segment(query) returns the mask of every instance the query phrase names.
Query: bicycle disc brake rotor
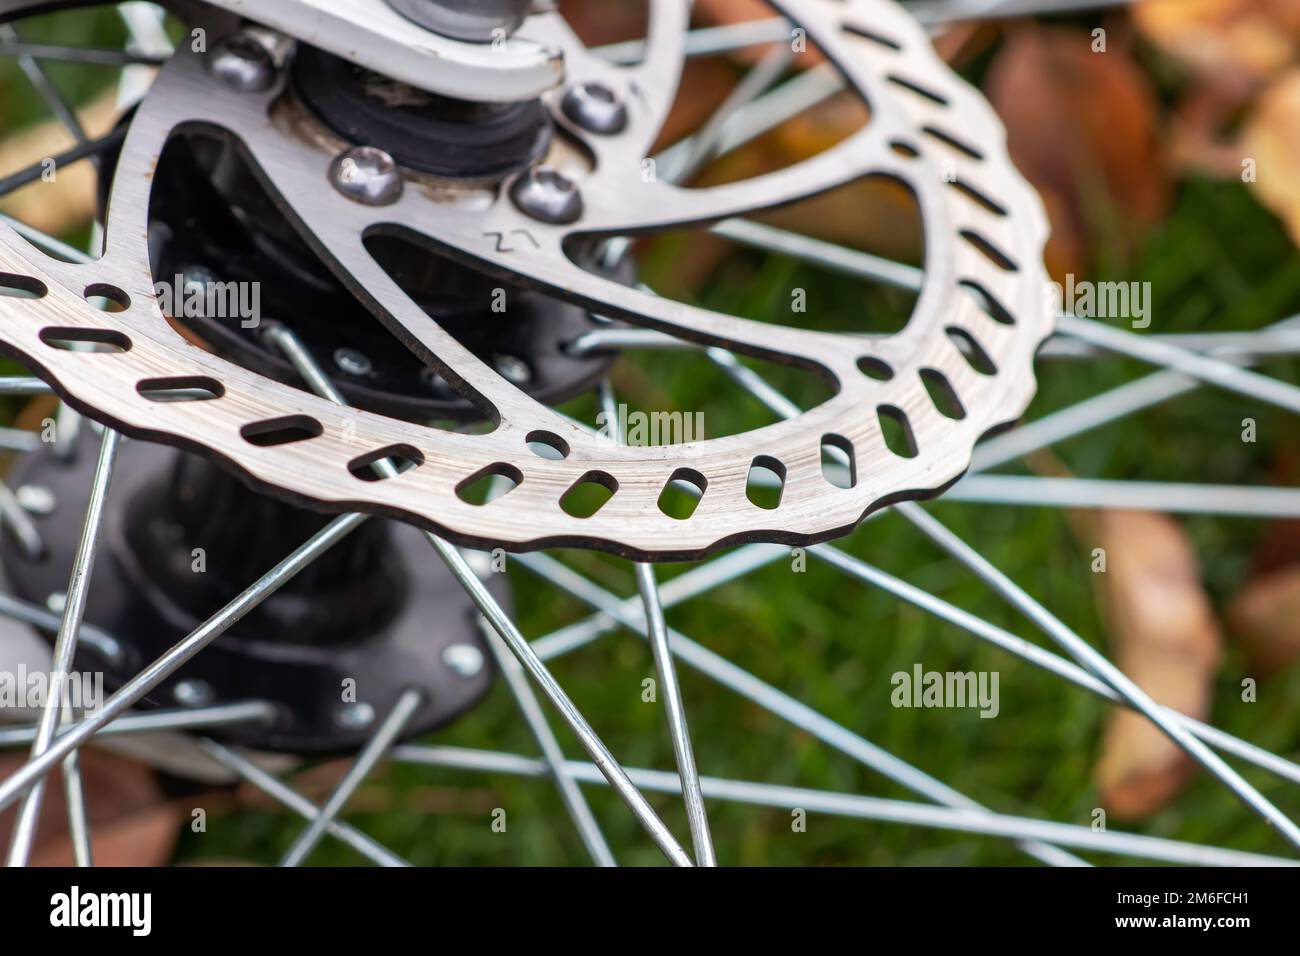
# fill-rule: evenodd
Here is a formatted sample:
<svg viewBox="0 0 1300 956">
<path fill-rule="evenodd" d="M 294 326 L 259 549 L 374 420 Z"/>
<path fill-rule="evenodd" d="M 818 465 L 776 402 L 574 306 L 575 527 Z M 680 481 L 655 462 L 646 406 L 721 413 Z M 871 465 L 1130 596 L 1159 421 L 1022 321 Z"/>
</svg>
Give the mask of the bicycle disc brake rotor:
<svg viewBox="0 0 1300 956">
<path fill-rule="evenodd" d="M 183 48 L 167 63 L 130 124 L 110 193 L 103 258 L 81 266 L 44 257 L 6 227 L 0 230 L 0 281 L 30 296 L 0 298 L 0 343 L 33 367 L 79 410 L 127 433 L 197 450 L 234 465 L 261 486 L 318 508 L 383 513 L 430 528 L 465 544 L 523 549 L 557 545 L 599 548 L 641 559 L 694 558 L 729 543 L 764 540 L 803 545 L 841 534 L 882 503 L 936 493 L 965 471 L 976 439 L 1021 414 L 1033 393 L 1032 359 L 1053 325 L 1041 255 L 1047 229 L 1039 201 L 1008 161 L 1002 127 L 983 98 L 946 68 L 912 17 L 885 0 L 807 0 L 774 4 L 821 48 L 870 108 L 870 121 L 854 135 L 812 159 L 744 182 L 690 190 L 643 175 L 643 161 L 673 103 L 689 4 L 655 0 L 644 61 L 632 68 L 616 67 L 587 52 L 556 12 L 531 15 L 516 36 L 563 52 L 567 88 L 595 81 L 617 91 L 628 111 L 622 131 L 594 136 L 569 120 L 561 108 L 563 86 L 541 96 L 562 136 L 582 143 L 593 162 L 576 178 L 583 209 L 574 221 L 556 224 L 525 214 L 510 196 L 517 173 L 500 184 L 457 187 L 419 170 L 405 169 L 401 196 L 387 205 L 359 204 L 330 186 L 330 166 L 348 144 L 301 108 L 282 69 L 268 89 L 247 93 L 215 80 L 207 56 Z M 242 368 L 189 342 L 167 322 L 156 300 L 146 241 L 152 176 L 169 137 L 197 129 L 230 137 L 289 221 L 341 282 L 401 341 L 495 423 L 486 435 L 451 432 L 338 405 Z M 535 289 L 603 315 L 693 341 L 814 370 L 835 385 L 834 397 L 794 417 L 744 434 L 668 446 L 628 447 L 584 429 L 502 377 L 420 309 L 366 250 L 375 236 L 397 236 L 513 285 Z M 925 233 L 924 284 L 907 327 L 895 335 L 874 337 L 770 325 L 675 302 L 583 267 L 571 254 L 579 242 L 716 221 L 772 208 L 870 175 L 896 178 L 915 193 Z M 747 476 L 757 461 L 784 478 L 778 508 L 760 509 L 746 495 Z M 593 480 L 614 492 L 594 515 L 575 518 L 560 506 L 570 488 Z M 704 490 L 698 506 L 685 521 L 659 510 L 661 492 L 677 479 Z M 517 487 L 484 506 L 463 501 L 456 492 L 483 475 L 508 475 Z M 852 487 L 833 485 L 822 473 L 821 450 L 829 442 L 851 458 Z M 897 455 L 885 442 L 880 413 L 905 422 L 915 454 Z M 964 415 L 945 414 L 928 395 L 923 375 L 946 378 Z M 357 475 L 361 466 L 396 455 L 414 466 L 378 481 Z M 201 400 L 157 402 L 157 387 L 195 389 Z M 106 313 L 87 299 L 106 296 L 122 308 Z"/>
</svg>

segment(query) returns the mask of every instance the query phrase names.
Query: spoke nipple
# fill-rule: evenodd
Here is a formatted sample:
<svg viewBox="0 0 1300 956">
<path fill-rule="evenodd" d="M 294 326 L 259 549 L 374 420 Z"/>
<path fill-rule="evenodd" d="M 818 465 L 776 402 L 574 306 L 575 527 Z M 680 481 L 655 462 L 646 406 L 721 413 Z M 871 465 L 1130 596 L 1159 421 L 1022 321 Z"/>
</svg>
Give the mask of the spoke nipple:
<svg viewBox="0 0 1300 956">
<path fill-rule="evenodd" d="M 350 347 L 340 347 L 334 353 L 334 360 L 337 367 L 344 372 L 356 376 L 365 376 L 370 374 L 373 367 L 371 362 L 367 356 L 358 350 Z"/>
<path fill-rule="evenodd" d="M 485 661 L 482 651 L 474 645 L 465 643 L 455 643 L 445 648 L 442 654 L 442 659 L 445 665 L 459 676 L 466 679 L 474 678 L 482 671 Z"/>
<path fill-rule="evenodd" d="M 542 166 L 529 169 L 516 179 L 510 190 L 511 197 L 520 210 L 531 217 L 540 221 L 555 224 L 565 224 L 575 222 L 583 213 L 583 203 L 581 195 L 575 183 L 562 173 L 551 167 Z"/>
<path fill-rule="evenodd" d="M 50 515 L 55 509 L 57 503 L 53 491 L 46 486 L 25 484 L 16 489 L 15 496 L 19 504 L 29 513 L 40 516 Z"/>
<path fill-rule="evenodd" d="M 526 385 L 532 380 L 532 372 L 527 363 L 516 357 L 508 354 L 500 353 L 493 356 L 493 364 L 500 375 L 512 384 L 521 387 Z"/>
<path fill-rule="evenodd" d="M 336 713 L 335 718 L 339 726 L 348 730 L 361 730 L 371 725 L 375 718 L 374 708 L 368 703 L 358 701 L 347 703 L 341 706 Z"/>
<path fill-rule="evenodd" d="M 366 205 L 381 206 L 396 202 L 402 194 L 404 182 L 402 175 L 393 157 L 383 150 L 373 147 L 364 146 L 352 148 L 338 155 L 331 164 L 329 171 L 330 182 L 339 193 L 352 200 Z"/>
<path fill-rule="evenodd" d="M 578 126 L 590 132 L 606 135 L 619 133 L 625 129 L 628 117 L 625 105 L 615 92 L 606 85 L 594 81 L 573 86 L 566 93 L 561 103 L 564 114 Z"/>
<path fill-rule="evenodd" d="M 197 679 L 186 679 L 177 683 L 173 690 L 173 696 L 177 703 L 185 707 L 200 707 L 209 705 L 215 700 L 215 695 L 211 687 L 207 682 Z"/>
<path fill-rule="evenodd" d="M 294 41 L 276 32 L 262 27 L 248 27 L 222 39 L 213 51 L 208 63 L 210 72 L 231 87 L 241 92 L 261 92 L 270 88 L 292 51 Z"/>
</svg>

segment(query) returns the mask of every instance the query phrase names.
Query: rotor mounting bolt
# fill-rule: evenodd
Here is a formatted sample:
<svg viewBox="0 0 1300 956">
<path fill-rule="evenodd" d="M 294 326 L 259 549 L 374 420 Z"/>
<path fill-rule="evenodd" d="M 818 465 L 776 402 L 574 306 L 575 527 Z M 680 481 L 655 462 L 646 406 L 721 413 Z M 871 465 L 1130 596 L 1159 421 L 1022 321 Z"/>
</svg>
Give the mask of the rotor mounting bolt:
<svg viewBox="0 0 1300 956">
<path fill-rule="evenodd" d="M 340 347 L 334 353 L 334 360 L 337 367 L 348 374 L 356 376 L 365 376 L 370 374 L 373 367 L 369 358 L 363 353 L 356 349 L 348 347 Z"/>
<path fill-rule="evenodd" d="M 561 104 L 564 114 L 578 126 L 590 132 L 607 135 L 622 132 L 627 124 L 627 108 L 615 91 L 602 83 L 588 82 L 572 86 L 566 93 Z"/>
<path fill-rule="evenodd" d="M 273 85 L 280 69 L 287 61 L 293 47 L 293 41 L 275 31 L 260 27 L 248 27 L 222 39 L 214 49 L 208 63 L 210 72 L 231 87 L 241 92 L 263 92 Z"/>
<path fill-rule="evenodd" d="M 482 651 L 474 645 L 465 643 L 455 643 L 446 647 L 442 654 L 442 659 L 449 669 L 461 677 L 467 679 L 477 676 L 483 669 L 485 661 Z"/>
<path fill-rule="evenodd" d="M 511 197 L 518 208 L 527 215 L 540 221 L 553 224 L 566 224 L 574 222 L 582 215 L 584 207 L 582 198 L 576 184 L 568 177 L 551 166 L 532 167 L 517 178 L 511 188 Z"/>
<path fill-rule="evenodd" d="M 493 364 L 500 375 L 512 384 L 521 387 L 528 384 L 532 378 L 531 369 L 525 361 L 509 354 L 500 353 L 493 356 Z"/>
<path fill-rule="evenodd" d="M 381 206 L 396 202 L 402 194 L 404 182 L 401 172 L 392 156 L 383 150 L 374 147 L 362 146 L 351 148 L 336 156 L 330 166 L 329 179 L 336 190 L 347 198 L 366 205 Z"/>
</svg>

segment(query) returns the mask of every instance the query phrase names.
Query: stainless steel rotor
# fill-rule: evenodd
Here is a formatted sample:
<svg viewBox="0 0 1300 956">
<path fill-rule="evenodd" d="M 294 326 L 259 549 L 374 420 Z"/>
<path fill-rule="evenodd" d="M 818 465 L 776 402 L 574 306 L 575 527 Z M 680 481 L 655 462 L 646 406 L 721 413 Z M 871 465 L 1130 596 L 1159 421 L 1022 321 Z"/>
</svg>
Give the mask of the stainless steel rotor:
<svg viewBox="0 0 1300 956">
<path fill-rule="evenodd" d="M 626 69 L 589 54 L 557 13 L 531 15 L 516 38 L 565 52 L 565 85 L 545 96 L 555 122 L 582 150 L 557 146 L 542 164 L 582 195 L 577 215 L 542 217 L 517 198 L 516 179 L 466 188 L 406 169 L 398 198 L 382 206 L 357 203 L 329 186 L 330 167 L 354 144 L 342 141 L 295 103 L 282 75 L 265 91 L 240 91 L 214 81 L 202 55 L 182 49 L 167 64 L 131 123 L 111 193 L 103 258 L 79 266 L 44 257 L 8 228 L 0 229 L 0 283 L 28 292 L 28 298 L 0 297 L 0 340 L 82 411 L 126 432 L 214 454 L 281 493 L 327 508 L 392 514 L 468 543 L 521 550 L 558 545 L 600 548 L 643 559 L 688 558 L 743 540 L 807 544 L 842 534 L 881 504 L 936 493 L 964 472 L 980 435 L 1021 415 L 1034 392 L 1033 356 L 1054 325 L 1041 258 L 1047 225 L 1038 199 L 1008 161 L 1002 127 L 986 102 L 939 59 L 919 25 L 888 0 L 805 0 L 775 4 L 822 49 L 871 108 L 865 128 L 815 158 L 758 178 L 711 188 L 684 188 L 645 174 L 643 161 L 674 101 L 689 5 L 681 0 L 655 0 L 644 62 Z M 151 179 L 163 147 L 178 130 L 220 130 L 238 142 L 258 176 L 306 241 L 382 323 L 496 424 L 487 435 L 443 431 L 337 405 L 257 375 L 191 344 L 169 325 L 156 302 L 145 240 Z M 585 429 L 527 395 L 436 325 L 371 257 L 363 240 L 381 234 L 400 236 L 515 284 L 538 288 L 598 312 L 689 340 L 812 369 L 834 384 L 836 395 L 797 417 L 743 434 L 671 446 L 627 447 Z M 925 225 L 925 284 L 907 328 L 892 336 L 870 337 L 771 325 L 673 302 L 580 267 L 565 250 L 578 237 L 624 236 L 742 216 L 813 195 L 868 175 L 895 178 L 914 192 Z M 620 132 L 591 133 L 562 108 L 564 92 L 587 83 L 611 90 L 627 108 Z M 782 477 L 780 504 L 769 511 L 750 502 L 745 485 L 755 463 Z M 595 515 L 575 518 L 560 505 L 569 490 L 587 481 L 614 491 Z M 689 519 L 672 518 L 657 505 L 666 485 L 692 483 L 703 496 Z M 502 475 L 518 486 L 486 505 L 471 504 L 456 493 L 483 475 Z M 852 487 L 834 485 L 822 474 L 822 445 L 838 447 L 851 461 Z M 361 467 L 391 456 L 413 466 L 381 481 L 358 476 Z M 880 416 L 899 421 L 911 437 L 911 454 L 889 450 Z M 959 410 L 932 401 L 925 379 L 941 381 Z M 195 400 L 158 402 L 157 389 L 189 389 Z M 120 311 L 104 312 L 87 301 L 100 296 L 119 303 Z"/>
</svg>

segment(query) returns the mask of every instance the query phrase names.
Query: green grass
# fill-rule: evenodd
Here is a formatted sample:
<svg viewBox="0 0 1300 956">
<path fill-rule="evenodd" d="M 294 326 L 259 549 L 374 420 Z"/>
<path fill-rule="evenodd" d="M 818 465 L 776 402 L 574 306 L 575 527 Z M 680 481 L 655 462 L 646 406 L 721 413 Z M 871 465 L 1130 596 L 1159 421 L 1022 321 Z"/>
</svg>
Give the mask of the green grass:
<svg viewBox="0 0 1300 956">
<path fill-rule="evenodd" d="M 1097 801 L 1091 774 L 1107 710 L 1095 698 L 815 562 L 798 574 L 783 560 L 668 613 L 670 625 L 871 741 L 997 810 L 1087 825 Z M 1133 262 L 1112 264 L 1108 278 L 1151 281 L 1155 296 L 1151 332 L 1255 329 L 1300 309 L 1296 249 L 1240 185 L 1193 182 L 1183 185 L 1168 223 L 1144 241 Z M 553 787 L 545 781 L 393 765 L 367 784 L 360 802 L 376 809 L 347 814 L 350 821 L 417 864 L 581 864 L 587 860 Z M 1278 460 L 1294 449 L 1295 421 L 1260 403 L 1206 389 L 1066 442 L 1054 451 L 1076 475 L 1103 477 L 1269 484 Z M 731 864 L 1021 864 L 1027 857 L 1000 841 L 811 814 L 805 833 L 792 832 L 790 812 L 712 802 L 709 811 L 720 859 Z M 681 676 L 699 764 L 709 775 L 909 799 L 903 789 L 686 668 Z M 938 503 L 931 510 L 1090 642 L 1106 645 L 1086 555 L 1063 514 L 1051 510 Z M 554 672 L 620 759 L 632 766 L 670 768 L 673 762 L 660 705 L 642 703 L 642 681 L 654 673 L 646 644 L 623 629 L 554 664 Z M 871 315 L 886 321 L 907 307 L 906 296 L 872 290 L 775 258 L 735 256 L 697 296 L 702 305 L 756 318 L 787 319 L 790 287 L 810 289 L 808 323 L 840 329 Z M 697 357 L 666 354 L 626 358 L 615 376 L 621 399 L 636 408 L 703 411 L 711 436 L 753 428 L 770 418 Z M 1019 635 L 1039 640 L 1032 628 L 895 515 L 872 520 L 842 545 L 857 555 Z M 1300 748 L 1300 667 L 1262 684 L 1257 704 L 1238 700 L 1245 662 L 1230 643 L 1216 685 L 1214 721 L 1231 732 L 1292 757 Z M 1269 853 L 1282 845 L 1219 785 L 1199 774 L 1174 806 L 1129 829 Z M 919 661 L 929 670 L 999 670 L 1001 715 L 982 721 L 971 711 L 900 710 L 890 707 L 890 675 Z M 177 860 L 241 859 L 274 862 L 302 827 L 288 812 L 213 812 L 204 835 L 184 831 Z M 1208 591 L 1219 605 L 1244 582 L 1261 522 L 1198 517 L 1184 522 L 1202 560 Z M 430 741 L 532 754 L 538 751 L 500 681 L 483 703 Z M 1045 368 L 1031 418 L 1146 374 L 1138 364 L 1119 359 Z M 513 564 L 510 572 L 521 629 L 532 639 L 584 616 L 588 610 Z M 621 863 L 655 864 L 663 861 L 620 802 L 606 789 L 586 790 Z M 636 590 L 629 566 L 604 556 L 571 552 L 560 555 L 620 596 Z M 34 118 L 34 106 L 11 66 L 0 63 L 0 112 L 12 127 Z M 772 381 L 807 406 L 825 387 L 805 374 L 776 369 Z M 1300 815 L 1300 798 L 1271 777 L 1249 770 L 1245 775 L 1285 811 Z M 360 863 L 357 854 L 328 839 L 311 857 L 312 864 Z M 676 834 L 688 833 L 679 799 L 650 797 Z M 651 284 L 672 279 L 672 251 L 650 256 L 643 275 Z M 1297 382 L 1296 362 L 1278 362 L 1262 370 Z M 1242 418 L 1258 420 L 1258 444 L 1239 441 Z M 594 401 L 583 398 L 566 410 L 594 422 Z M 497 834 L 490 826 L 494 807 L 506 809 L 507 831 Z M 568 731 L 552 720 L 567 753 L 582 753 Z"/>
</svg>

